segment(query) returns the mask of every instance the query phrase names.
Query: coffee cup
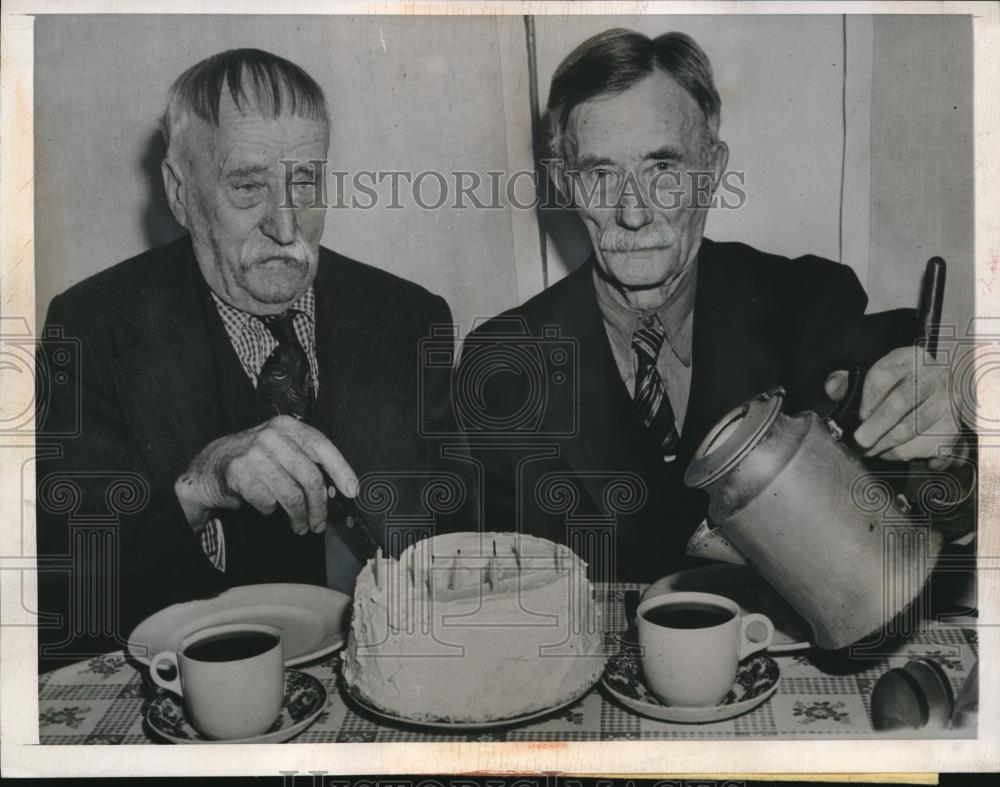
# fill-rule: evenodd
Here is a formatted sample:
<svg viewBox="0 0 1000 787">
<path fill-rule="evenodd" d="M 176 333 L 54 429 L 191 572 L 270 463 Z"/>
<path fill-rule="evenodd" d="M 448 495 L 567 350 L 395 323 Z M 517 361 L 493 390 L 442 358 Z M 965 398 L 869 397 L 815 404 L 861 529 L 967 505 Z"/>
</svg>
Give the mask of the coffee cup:
<svg viewBox="0 0 1000 787">
<path fill-rule="evenodd" d="M 219 740 L 251 737 L 268 732 L 280 714 L 284 692 L 284 663 L 280 629 L 268 625 L 233 623 L 213 626 L 198 630 L 184 637 L 179 650 L 158 652 L 150 662 L 150 674 L 155 683 L 181 697 L 190 722 L 206 737 Z M 175 668 L 175 677 L 169 680 L 160 675 L 160 668 L 169 664 Z"/>
<path fill-rule="evenodd" d="M 716 705 L 724 699 L 734 684 L 740 660 L 769 646 L 775 633 L 772 621 L 762 614 L 742 614 L 738 605 L 730 599 L 714 594 L 691 592 L 676 592 L 650 598 L 641 603 L 637 611 L 637 622 L 643 672 L 647 686 L 657 698 L 668 705 L 684 707 L 704 707 Z"/>
</svg>

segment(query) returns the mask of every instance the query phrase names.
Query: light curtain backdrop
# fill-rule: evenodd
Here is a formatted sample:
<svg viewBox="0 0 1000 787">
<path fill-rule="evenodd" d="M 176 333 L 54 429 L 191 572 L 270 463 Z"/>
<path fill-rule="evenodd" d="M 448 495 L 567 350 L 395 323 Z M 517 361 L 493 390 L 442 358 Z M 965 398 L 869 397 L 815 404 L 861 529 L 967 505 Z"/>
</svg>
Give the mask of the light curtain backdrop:
<svg viewBox="0 0 1000 787">
<path fill-rule="evenodd" d="M 168 86 L 185 68 L 209 54 L 231 47 L 259 47 L 285 56 L 307 69 L 326 90 L 332 113 L 331 170 L 518 172 L 533 169 L 527 49 L 524 18 L 284 16 L 60 15 L 35 18 L 36 260 L 38 325 L 54 294 L 104 268 L 179 234 L 166 207 L 158 168 L 163 152 L 156 127 Z M 852 266 L 869 292 L 872 310 L 915 305 L 922 267 L 930 255 L 942 254 L 950 265 L 944 318 L 964 325 L 973 312 L 972 35 L 970 19 L 954 16 L 669 16 L 535 17 L 540 99 L 544 108 L 552 71 L 583 38 L 610 27 L 630 27 L 652 35 L 671 30 L 689 32 L 712 58 L 723 104 L 721 136 L 731 145 L 730 168 L 746 171 L 747 204 L 739 211 L 713 211 L 705 234 L 792 256 L 811 252 Z M 388 180 L 374 209 L 330 209 L 323 244 L 413 280 L 446 297 L 464 334 L 473 322 L 524 301 L 542 289 L 542 264 L 536 211 L 515 209 L 421 209 L 404 193 L 402 209 L 390 207 Z M 577 266 L 588 253 L 579 230 L 565 215 L 546 228 L 549 283 Z M 425 200 L 435 201 L 435 181 L 426 179 Z"/>
</svg>

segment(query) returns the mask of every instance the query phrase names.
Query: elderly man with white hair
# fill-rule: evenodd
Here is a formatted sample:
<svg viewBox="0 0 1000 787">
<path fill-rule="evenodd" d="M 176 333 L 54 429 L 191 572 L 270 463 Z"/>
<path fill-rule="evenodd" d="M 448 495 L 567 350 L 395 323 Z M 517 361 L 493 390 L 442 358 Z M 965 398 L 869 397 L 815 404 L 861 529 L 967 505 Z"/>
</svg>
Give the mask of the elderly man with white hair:
<svg viewBox="0 0 1000 787">
<path fill-rule="evenodd" d="M 321 189 L 330 132 L 329 115 L 322 89 L 304 70 L 284 59 L 260 50 L 239 49 L 210 56 L 180 75 L 171 90 L 163 125 L 169 148 L 161 168 L 170 208 L 187 233 L 177 241 L 120 263 L 74 286 L 51 302 L 47 323 L 82 343 L 79 376 L 61 390 L 79 390 L 81 399 L 57 393 L 46 405 L 42 432 L 63 434 L 79 408 L 80 434 L 60 439 L 56 458 L 38 463 L 41 612 L 63 614 L 63 626 L 42 635 L 57 650 L 80 653 L 68 640 L 86 633 L 86 589 L 111 581 L 110 600 L 119 607 L 109 630 L 88 633 L 121 641 L 138 619 L 172 602 L 196 598 L 236 585 L 266 582 L 309 582 L 349 591 L 371 545 L 357 539 L 356 508 L 335 509 L 335 502 L 355 497 L 366 472 L 394 477 L 401 508 L 413 502 L 405 482 L 446 472 L 438 444 L 420 434 L 419 401 L 424 401 L 423 428 L 432 433 L 453 433 L 448 407 L 449 370 L 418 370 L 418 345 L 435 324 L 452 322 L 447 303 L 418 286 L 320 247 L 325 218 Z M 64 573 L 44 571 L 51 560 L 72 553 L 73 523 L 83 514 L 105 511 L 109 478 L 133 479 L 149 498 L 137 511 L 117 512 L 117 576 L 80 576 L 100 569 L 79 565 L 70 585 Z M 72 514 L 47 499 L 54 479 L 77 484 L 81 500 Z M 364 517 L 377 542 L 385 538 L 380 517 Z"/>
</svg>

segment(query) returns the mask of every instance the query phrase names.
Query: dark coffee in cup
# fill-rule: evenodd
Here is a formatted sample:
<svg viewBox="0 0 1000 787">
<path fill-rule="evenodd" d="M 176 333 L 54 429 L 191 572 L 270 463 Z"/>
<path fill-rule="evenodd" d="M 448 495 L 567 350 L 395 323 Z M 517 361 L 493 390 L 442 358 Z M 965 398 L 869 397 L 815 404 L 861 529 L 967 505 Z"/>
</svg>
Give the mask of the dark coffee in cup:
<svg viewBox="0 0 1000 787">
<path fill-rule="evenodd" d="M 251 738 L 264 733 L 271 728 L 281 711 L 284 694 L 285 671 L 280 628 L 253 623 L 231 623 L 209 626 L 184 636 L 177 651 L 160 651 L 150 661 L 150 676 L 157 685 L 180 696 L 184 703 L 186 716 L 206 738 L 221 740 Z M 175 677 L 167 678 L 159 669 L 168 665 L 174 668 Z"/>
<path fill-rule="evenodd" d="M 655 607 L 646 611 L 642 616 L 654 625 L 677 629 L 702 629 L 722 625 L 732 620 L 734 614 L 726 608 L 700 603 L 677 603 Z"/>
<path fill-rule="evenodd" d="M 279 638 L 263 632 L 246 631 L 219 635 L 198 641 L 187 648 L 183 653 L 189 659 L 205 662 L 227 662 L 252 658 L 268 651 L 277 644 Z"/>
<path fill-rule="evenodd" d="M 639 605 L 637 623 L 644 681 L 654 695 L 664 704 L 682 707 L 707 707 L 719 703 L 733 687 L 740 660 L 767 647 L 773 639 L 773 625 L 767 617 L 758 613 L 743 613 L 733 600 L 714 594 L 691 592 L 673 592 L 647 599 Z M 766 636 L 752 640 L 746 631 L 749 625 L 764 626 Z"/>
</svg>

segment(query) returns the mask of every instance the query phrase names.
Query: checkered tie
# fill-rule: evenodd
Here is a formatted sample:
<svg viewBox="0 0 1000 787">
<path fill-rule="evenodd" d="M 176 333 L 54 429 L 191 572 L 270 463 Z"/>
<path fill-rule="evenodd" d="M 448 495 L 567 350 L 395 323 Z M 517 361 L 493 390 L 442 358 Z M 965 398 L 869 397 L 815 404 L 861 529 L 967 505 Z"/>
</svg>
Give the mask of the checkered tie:
<svg viewBox="0 0 1000 787">
<path fill-rule="evenodd" d="M 308 416 L 313 397 L 313 387 L 308 358 L 296 336 L 293 323 L 296 311 L 289 310 L 281 314 L 260 318 L 278 344 L 266 360 L 258 376 L 257 395 L 260 414 L 265 420 L 279 415 L 291 415 L 302 420 Z"/>
<path fill-rule="evenodd" d="M 641 327 L 634 332 L 632 339 L 632 347 L 636 354 L 637 368 L 635 383 L 634 402 L 643 425 L 652 433 L 658 442 L 665 458 L 672 458 L 673 450 L 679 439 L 674 414 L 657 368 L 657 360 L 665 338 L 665 331 L 657 318 L 647 318 Z"/>
</svg>

